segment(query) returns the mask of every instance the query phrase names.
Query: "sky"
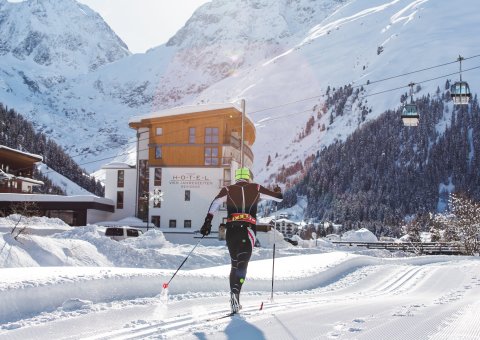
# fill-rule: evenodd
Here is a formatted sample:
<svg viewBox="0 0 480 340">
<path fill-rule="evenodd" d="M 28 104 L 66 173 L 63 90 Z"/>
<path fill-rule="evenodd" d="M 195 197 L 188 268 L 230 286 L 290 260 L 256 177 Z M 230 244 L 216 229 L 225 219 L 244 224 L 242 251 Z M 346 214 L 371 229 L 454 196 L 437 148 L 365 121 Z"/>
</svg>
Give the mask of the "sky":
<svg viewBox="0 0 480 340">
<path fill-rule="evenodd" d="M 149 49 L 165 43 L 171 37 L 183 26 L 197 8 L 210 0 L 114 0 L 77 0 L 80 2 L 87 5 L 100 14 L 109 25 L 115 32 L 127 45 L 132 53 L 144 53 Z"/>
<path fill-rule="evenodd" d="M 163 44 L 179 30 L 191 16 L 196 9 L 210 0 L 98 0 L 76 0 L 81 3 L 85 4 L 100 14 L 117 35 L 126 43 L 132 53 L 144 53 L 149 49 Z M 25 0 L 7 0 L 10 2 L 20 2 Z"/>
</svg>

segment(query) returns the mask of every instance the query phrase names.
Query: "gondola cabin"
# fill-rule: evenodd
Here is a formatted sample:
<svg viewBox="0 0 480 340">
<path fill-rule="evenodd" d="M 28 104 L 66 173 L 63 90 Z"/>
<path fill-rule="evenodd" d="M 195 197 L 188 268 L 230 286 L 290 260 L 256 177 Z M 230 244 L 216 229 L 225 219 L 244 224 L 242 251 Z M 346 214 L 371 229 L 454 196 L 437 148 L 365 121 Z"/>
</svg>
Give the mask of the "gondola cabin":
<svg viewBox="0 0 480 340">
<path fill-rule="evenodd" d="M 405 104 L 404 108 L 403 109 L 401 117 L 403 122 L 404 126 L 418 126 L 419 116 L 418 110 L 416 104 Z"/>
<path fill-rule="evenodd" d="M 456 82 L 451 86 L 450 93 L 452 100 L 454 103 L 454 105 L 466 105 L 470 102 L 471 94 L 468 83 L 463 81 L 459 81 L 457 82 Z"/>
</svg>

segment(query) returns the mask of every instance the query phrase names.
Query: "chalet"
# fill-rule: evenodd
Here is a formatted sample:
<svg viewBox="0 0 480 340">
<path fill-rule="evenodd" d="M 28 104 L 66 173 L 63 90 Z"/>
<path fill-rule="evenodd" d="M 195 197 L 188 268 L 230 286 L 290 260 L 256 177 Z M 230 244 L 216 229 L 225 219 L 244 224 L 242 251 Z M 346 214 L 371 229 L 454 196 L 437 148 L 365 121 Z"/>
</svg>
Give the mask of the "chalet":
<svg viewBox="0 0 480 340">
<path fill-rule="evenodd" d="M 83 226 L 87 224 L 106 219 L 114 211 L 113 202 L 108 199 L 91 195 L 73 196 L 68 196 L 37 194 L 33 193 L 33 188 L 44 184 L 43 182 L 33 179 L 33 172 L 37 163 L 43 161 L 43 156 L 32 154 L 0 145 L 0 215 L 8 215 L 12 213 L 29 214 L 59 218 L 73 226 Z"/>
<path fill-rule="evenodd" d="M 124 163 L 109 163 L 102 168 L 106 171 L 105 197 L 114 201 L 115 211 L 111 218 L 118 220 L 131 216 L 136 216 L 150 225 L 160 228 L 166 236 L 170 233 L 191 233 L 201 227 L 210 203 L 222 187 L 232 183 L 235 171 L 243 161 L 245 166 L 251 167 L 253 163 L 253 155 L 251 148 L 255 140 L 255 128 L 253 123 L 235 104 L 212 104 L 207 105 L 179 107 L 132 118 L 129 123 L 130 128 L 136 130 L 137 140 L 136 148 L 137 162 L 135 167 Z M 212 231 L 217 232 L 219 225 L 226 220 L 226 209 L 222 209 L 214 218 Z M 244 142 L 242 149 L 242 134 Z"/>
<path fill-rule="evenodd" d="M 33 179 L 33 173 L 36 163 L 43 161 L 43 156 L 32 154 L 0 145 L 0 193 L 32 193 L 34 186 L 40 186 L 44 184 L 43 182 Z"/>
</svg>

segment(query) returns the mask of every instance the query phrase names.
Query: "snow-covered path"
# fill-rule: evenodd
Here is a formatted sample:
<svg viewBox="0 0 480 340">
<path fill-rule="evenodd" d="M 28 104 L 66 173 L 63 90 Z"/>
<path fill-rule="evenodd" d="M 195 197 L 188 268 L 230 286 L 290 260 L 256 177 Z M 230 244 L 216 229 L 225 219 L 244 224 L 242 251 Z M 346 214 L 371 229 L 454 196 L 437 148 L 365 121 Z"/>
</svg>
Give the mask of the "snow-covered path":
<svg viewBox="0 0 480 340">
<path fill-rule="evenodd" d="M 52 291 L 63 302 L 56 308 L 54 302 L 49 306 L 40 308 L 43 313 L 34 313 L 35 308 L 0 297 L 5 302 L 4 307 L 18 314 L 0 327 L 0 339 L 142 339 L 146 338 L 189 339 L 474 339 L 480 338 L 479 308 L 478 296 L 480 292 L 480 263 L 477 258 L 447 257 L 443 256 L 387 259 L 336 252 L 279 258 L 275 268 L 278 273 L 274 303 L 270 302 L 270 260 L 252 261 L 249 270 L 249 280 L 242 295 L 243 314 L 235 317 L 208 321 L 213 317 L 225 314 L 228 310 L 225 266 L 181 272 L 172 284 L 168 304 L 163 303 L 157 296 L 159 283 L 170 275 L 171 271 L 112 268 L 59 268 L 57 273 L 41 269 L 30 279 L 10 273 L 8 283 L 1 279 L 0 293 L 14 294 L 17 299 L 26 294 L 34 301 L 48 305 L 47 301 L 56 301 Z M 27 281 L 32 292 L 27 293 Z M 262 300 L 265 308 L 259 310 Z M 102 291 L 101 287 L 112 287 Z M 298 265 L 292 267 L 292 260 Z"/>
</svg>

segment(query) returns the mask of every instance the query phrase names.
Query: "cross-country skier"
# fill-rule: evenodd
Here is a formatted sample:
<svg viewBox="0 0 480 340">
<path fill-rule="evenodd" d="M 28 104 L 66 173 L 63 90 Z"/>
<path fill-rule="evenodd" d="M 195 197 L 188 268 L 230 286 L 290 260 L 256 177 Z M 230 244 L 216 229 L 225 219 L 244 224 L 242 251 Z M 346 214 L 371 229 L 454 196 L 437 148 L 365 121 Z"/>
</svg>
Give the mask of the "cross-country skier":
<svg viewBox="0 0 480 340">
<path fill-rule="evenodd" d="M 213 215 L 220 207 L 223 202 L 227 202 L 228 219 L 226 225 L 226 243 L 231 257 L 230 286 L 230 296 L 231 310 L 232 314 L 237 313 L 240 309 L 239 297 L 241 289 L 246 277 L 247 268 L 256 239 L 256 220 L 257 206 L 260 199 L 266 198 L 280 202 L 284 199 L 281 190 L 278 186 L 272 191 L 256 183 L 250 182 L 252 178 L 251 171 L 247 168 L 241 168 L 235 171 L 235 184 L 223 187 L 211 203 L 204 223 L 200 231 L 203 236 L 210 234 Z"/>
</svg>

